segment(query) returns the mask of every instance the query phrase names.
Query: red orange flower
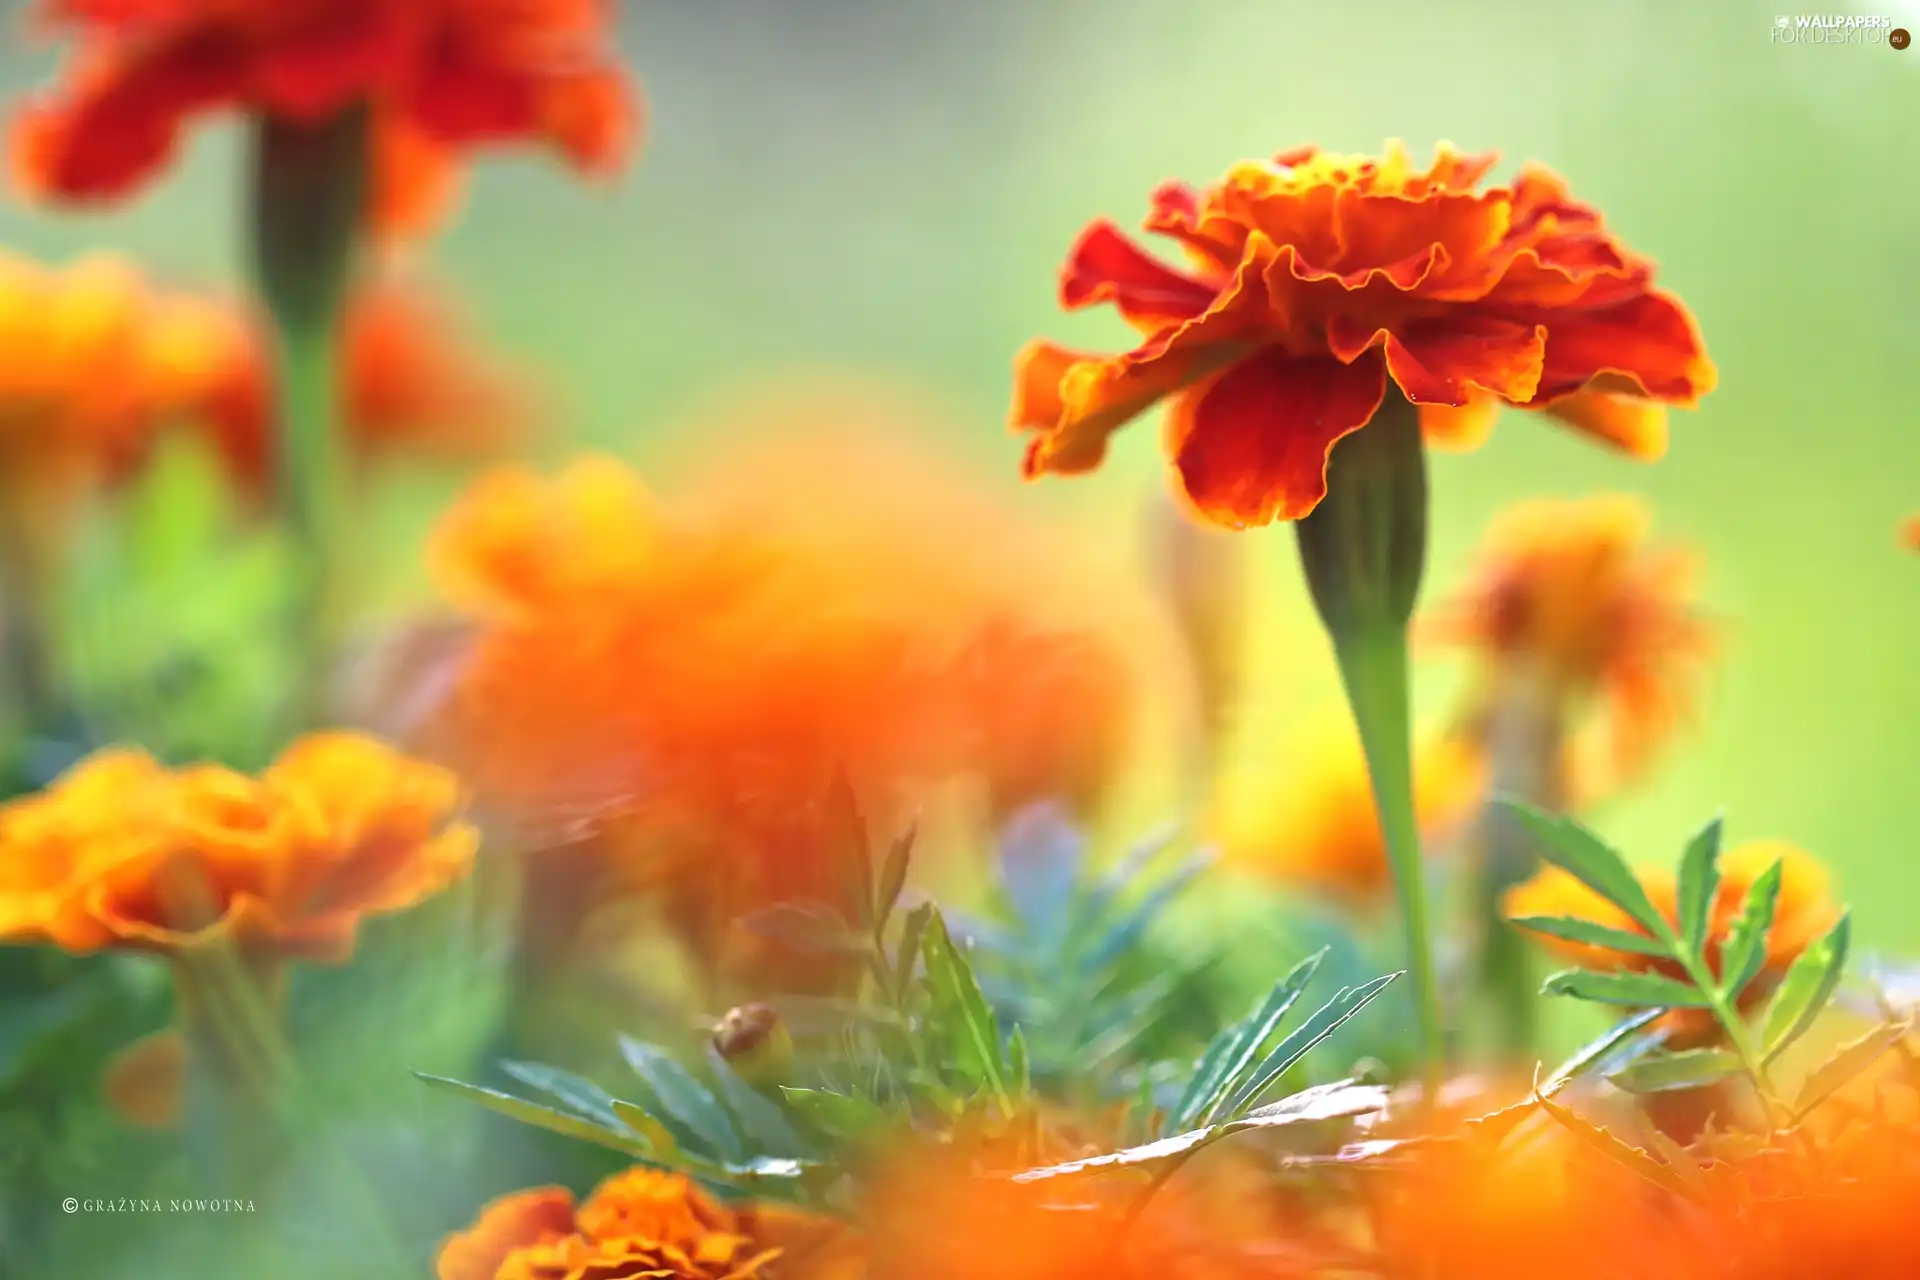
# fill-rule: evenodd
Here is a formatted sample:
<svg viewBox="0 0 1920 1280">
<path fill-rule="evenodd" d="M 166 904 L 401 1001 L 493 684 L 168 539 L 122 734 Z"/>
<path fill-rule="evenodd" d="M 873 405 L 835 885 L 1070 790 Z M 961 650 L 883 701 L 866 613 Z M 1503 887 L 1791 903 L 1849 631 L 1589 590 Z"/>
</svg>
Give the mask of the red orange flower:
<svg viewBox="0 0 1920 1280">
<path fill-rule="evenodd" d="M 1901 528 L 1901 536 L 1903 544 L 1910 550 L 1920 551 L 1920 513 L 1907 517 Z"/>
<path fill-rule="evenodd" d="M 1783 841 L 1765 840 L 1746 843 L 1728 851 L 1720 859 L 1720 883 L 1709 919 L 1707 960 L 1717 974 L 1720 949 L 1739 913 L 1748 889 L 1776 860 L 1782 864 L 1782 880 L 1762 971 L 1742 998 L 1749 1003 L 1765 996 L 1801 952 L 1836 924 L 1840 911 L 1832 896 L 1829 873 L 1817 858 Z M 1548 867 L 1530 880 L 1509 890 L 1502 904 L 1508 918 L 1568 916 L 1642 935 L 1646 932 L 1621 911 L 1560 868 Z M 1672 961 L 1544 936 L 1538 942 L 1553 954 L 1586 968 L 1660 972 L 1677 978 L 1684 975 Z M 1639 875 L 1650 902 L 1671 924 L 1677 921 L 1678 889 L 1672 872 L 1648 869 Z M 1681 1018 L 1685 1031 L 1701 1031 L 1701 1020 Z"/>
<path fill-rule="evenodd" d="M 1178 242 L 1190 264 L 1180 271 L 1142 252 L 1112 223 L 1098 220 L 1081 233 L 1061 274 L 1060 299 L 1068 309 L 1111 302 L 1145 340 L 1125 354 L 1102 357 L 1036 341 L 1018 357 L 1012 426 L 1036 433 L 1025 456 L 1027 474 L 1084 472 L 1099 465 L 1111 433 L 1160 400 L 1173 396 L 1166 443 L 1186 497 L 1214 522 L 1236 527 L 1304 517 L 1324 497 L 1326 460 L 1337 439 L 1368 424 L 1392 384 L 1425 412 L 1429 434 L 1455 440 L 1480 437 L 1500 403 L 1547 410 L 1582 431 L 1643 457 L 1662 452 L 1665 404 L 1692 406 L 1716 380 L 1691 316 L 1676 299 L 1652 288 L 1652 264 L 1630 253 L 1555 175 L 1533 166 L 1510 185 L 1475 190 L 1496 157 L 1463 155 L 1442 144 L 1430 169 L 1418 171 L 1397 142 L 1380 158 L 1332 155 L 1310 147 L 1237 166 L 1205 193 L 1171 182 L 1155 192 L 1145 228 Z"/>
<path fill-rule="evenodd" d="M 718 1203 L 681 1175 L 634 1169 L 607 1180 L 576 1210 L 571 1193 L 559 1188 L 536 1189 L 503 1197 L 485 1208 L 474 1225 L 443 1242 L 436 1263 L 437 1280 L 771 1280 L 775 1277 L 853 1277 L 861 1273 L 853 1269 L 827 1270 L 831 1260 L 845 1257 L 851 1242 L 829 1224 L 780 1208 L 736 1208 Z"/>
<path fill-rule="evenodd" d="M 1480 657 L 1476 688 L 1470 693 L 1467 733 L 1483 737 L 1488 719 L 1514 698 L 1538 704 L 1533 715 L 1571 730 L 1585 708 L 1597 701 L 1604 711 L 1569 750 L 1570 784 L 1581 796 L 1609 790 L 1643 769 L 1659 746 L 1691 715 L 1700 674 L 1714 647 L 1714 635 L 1696 606 L 1696 559 L 1682 549 L 1650 546 L 1650 517 L 1642 502 L 1619 494 L 1574 501 L 1534 500 L 1507 511 L 1490 527 L 1463 589 L 1422 621 L 1423 639 L 1473 649 Z"/>
<path fill-rule="evenodd" d="M 1350 718 L 1343 713 L 1306 724 L 1276 753 L 1277 759 L 1252 762 L 1223 776 L 1213 809 L 1211 831 L 1227 864 L 1357 904 L 1376 903 L 1392 890 L 1392 875 L 1375 806 L 1365 758 Z M 1472 817 L 1484 797 L 1485 765 L 1471 743 L 1437 736 L 1418 743 L 1415 752 L 1415 807 L 1430 852 L 1444 843 L 1443 835 Z"/>
<path fill-rule="evenodd" d="M 319 734 L 296 743 L 257 779 L 209 764 L 169 771 L 138 752 L 108 751 L 88 759 L 45 791 L 0 808 L 0 940 L 49 943 L 79 953 L 113 946 L 175 954 L 224 940 L 249 957 L 341 961 L 350 953 L 360 919 L 410 907 L 466 873 L 476 848 L 473 829 L 449 822 L 459 797 L 451 774 L 398 755 L 376 741 L 347 734 Z"/>
<path fill-rule="evenodd" d="M 630 151 L 638 117 L 632 91 L 610 56 L 612 6 L 604 0 L 547 0 L 503 5 L 496 0 L 42 0 L 42 19 L 51 29 L 75 36 L 78 53 L 65 81 L 24 108 L 14 126 L 14 171 L 28 191 L 74 201 L 115 199 L 139 187 L 167 163 L 187 122 L 212 110 L 235 109 L 314 124 L 366 103 L 375 114 L 374 210 L 391 222 L 416 223 L 442 203 L 450 178 L 451 156 L 478 145 L 524 141 L 546 144 L 587 172 L 615 169 Z"/>
</svg>

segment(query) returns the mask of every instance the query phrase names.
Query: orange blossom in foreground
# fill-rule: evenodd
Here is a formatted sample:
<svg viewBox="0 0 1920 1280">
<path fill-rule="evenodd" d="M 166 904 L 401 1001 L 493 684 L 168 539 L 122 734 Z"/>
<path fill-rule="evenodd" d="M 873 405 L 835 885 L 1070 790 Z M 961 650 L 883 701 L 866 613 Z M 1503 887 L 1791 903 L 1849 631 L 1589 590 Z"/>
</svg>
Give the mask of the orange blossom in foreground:
<svg viewBox="0 0 1920 1280">
<path fill-rule="evenodd" d="M 632 147 L 638 105 L 612 54 L 615 11 L 609 0 L 285 0 L 41 0 L 40 21 L 78 43 L 63 80 L 25 105 L 14 123 L 13 154 L 16 177 L 31 192 L 74 202 L 120 198 L 142 185 L 167 163 L 185 126 L 196 116 L 230 108 L 313 126 L 365 104 L 374 114 L 374 213 L 385 226 L 417 224 L 438 209 L 450 185 L 452 156 L 477 145 L 531 140 L 552 147 L 581 169 L 599 173 L 618 167 Z"/>
<path fill-rule="evenodd" d="M 1665 404 L 1692 407 L 1716 381 L 1692 316 L 1678 300 L 1652 288 L 1653 265 L 1633 254 L 1551 172 L 1529 165 L 1510 185 L 1476 189 L 1496 157 L 1463 155 L 1443 144 L 1425 172 L 1394 142 L 1382 158 L 1333 155 L 1308 146 L 1262 162 L 1242 162 L 1204 193 L 1174 182 L 1155 191 L 1145 228 L 1179 243 L 1188 265 L 1179 270 L 1145 253 L 1110 221 L 1095 221 L 1082 232 L 1061 272 L 1060 300 L 1070 310 L 1110 302 L 1142 336 L 1140 346 L 1106 357 L 1035 341 L 1018 356 L 1011 425 L 1034 434 L 1025 457 L 1026 474 L 1085 472 L 1100 464 L 1110 433 L 1169 396 L 1167 447 L 1184 493 L 1201 514 L 1231 528 L 1299 518 L 1312 511 L 1326 493 L 1325 466 L 1334 443 L 1368 423 L 1393 385 L 1423 412 L 1429 436 L 1458 441 L 1482 437 L 1500 403 L 1546 409 L 1581 430 L 1644 458 L 1663 451 Z"/>
</svg>

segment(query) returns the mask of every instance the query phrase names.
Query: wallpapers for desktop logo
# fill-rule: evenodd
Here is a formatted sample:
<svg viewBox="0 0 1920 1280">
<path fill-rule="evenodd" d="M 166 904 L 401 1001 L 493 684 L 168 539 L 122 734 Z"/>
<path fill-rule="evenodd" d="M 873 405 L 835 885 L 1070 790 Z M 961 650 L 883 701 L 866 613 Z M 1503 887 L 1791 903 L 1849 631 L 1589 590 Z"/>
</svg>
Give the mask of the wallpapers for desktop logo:
<svg viewBox="0 0 1920 1280">
<path fill-rule="evenodd" d="M 1909 33 L 1903 28 L 1895 27 L 1892 17 L 1875 15 L 1808 14 L 1783 15 L 1776 16 L 1771 32 L 1771 43 L 1800 45 L 1871 44 L 1886 44 L 1896 49 L 1906 49 L 1910 43 Z"/>
</svg>

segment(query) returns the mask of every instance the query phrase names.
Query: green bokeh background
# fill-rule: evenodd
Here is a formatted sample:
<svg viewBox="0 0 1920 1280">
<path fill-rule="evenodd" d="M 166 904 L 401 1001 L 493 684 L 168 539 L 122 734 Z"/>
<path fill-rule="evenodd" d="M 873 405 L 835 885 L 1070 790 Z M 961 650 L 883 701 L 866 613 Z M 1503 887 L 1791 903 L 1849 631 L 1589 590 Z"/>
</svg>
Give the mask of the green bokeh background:
<svg viewBox="0 0 1920 1280">
<path fill-rule="evenodd" d="M 1697 312 L 1722 382 L 1699 413 L 1676 415 L 1671 455 L 1657 467 L 1634 465 L 1515 413 L 1479 455 L 1437 460 L 1432 585 L 1447 584 L 1489 516 L 1526 494 L 1632 490 L 1656 504 L 1661 529 L 1702 549 L 1711 606 L 1730 621 L 1729 643 L 1698 729 L 1647 786 L 1599 818 L 1633 852 L 1665 858 L 1704 813 L 1724 804 L 1733 837 L 1785 836 L 1831 860 L 1869 945 L 1920 946 L 1913 831 L 1920 812 L 1920 559 L 1897 548 L 1895 522 L 1920 504 L 1920 437 L 1910 381 L 1919 308 L 1920 50 L 1773 44 L 1773 10 L 1746 3 L 1280 3 L 1275 0 L 967 0 L 624 0 L 623 35 L 652 107 L 643 162 L 613 190 L 584 188 L 538 158 L 502 156 L 477 171 L 466 211 L 431 252 L 493 340 L 533 362 L 564 393 L 568 443 L 661 454 L 709 396 L 805 370 L 870 375 L 915 387 L 944 407 L 933 430 L 1011 498 L 1126 537 L 1161 464 L 1150 423 L 1130 429 L 1101 475 L 1021 488 L 1003 420 L 1012 352 L 1035 334 L 1110 345 L 1124 336 L 1110 316 L 1060 317 L 1052 301 L 1057 258 L 1088 217 L 1138 218 L 1152 185 L 1174 174 L 1205 182 L 1234 160 L 1306 142 L 1359 151 L 1401 136 L 1422 156 L 1440 139 L 1552 164 L 1642 252 Z M 198 130 L 179 167 L 135 204 L 78 218 L 0 206 L 0 244 L 45 258 L 118 247 L 169 280 L 234 285 L 241 275 L 235 130 Z M 1283 531 L 1256 533 L 1268 682 L 1306 698 L 1333 696 L 1332 664 L 1313 631 Z M 17 93 L 48 73 L 55 52 L 27 38 L 21 4 L 0 4 L 0 89 Z M 432 511 L 420 488 L 385 492 L 370 517 L 399 548 Z"/>
</svg>

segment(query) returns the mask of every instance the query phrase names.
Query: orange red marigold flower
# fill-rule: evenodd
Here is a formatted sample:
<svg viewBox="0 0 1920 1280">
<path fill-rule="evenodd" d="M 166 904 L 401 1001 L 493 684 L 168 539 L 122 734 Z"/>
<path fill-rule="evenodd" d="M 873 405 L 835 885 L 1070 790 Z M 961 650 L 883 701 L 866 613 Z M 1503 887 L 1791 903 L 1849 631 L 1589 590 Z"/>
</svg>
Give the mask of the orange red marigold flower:
<svg viewBox="0 0 1920 1280">
<path fill-rule="evenodd" d="M 1188 262 L 1179 270 L 1144 252 L 1112 223 L 1098 220 L 1083 231 L 1061 272 L 1060 301 L 1071 310 L 1111 302 L 1143 340 L 1119 356 L 1099 356 L 1036 341 L 1018 356 L 1012 426 L 1034 434 L 1024 461 L 1027 474 L 1086 472 L 1099 464 L 1111 433 L 1159 401 L 1171 398 L 1166 445 L 1185 495 L 1204 516 L 1231 528 L 1301 518 L 1324 497 L 1326 460 L 1337 439 L 1366 425 L 1393 385 L 1425 412 L 1428 434 L 1456 440 L 1481 436 L 1500 403 L 1548 410 L 1578 429 L 1642 457 L 1663 451 L 1665 405 L 1693 406 L 1716 381 L 1692 316 L 1678 300 L 1652 288 L 1652 264 L 1634 255 L 1551 172 L 1529 165 L 1511 185 L 1477 189 L 1496 157 L 1460 154 L 1444 143 L 1424 172 L 1393 142 L 1381 158 L 1327 154 L 1311 147 L 1237 165 L 1204 193 L 1172 182 L 1155 191 L 1145 228 L 1177 242 Z"/>
<path fill-rule="evenodd" d="M 1649 512 L 1639 500 L 1621 495 L 1604 495 L 1582 500 L 1535 499 L 1504 512 L 1489 529 L 1462 589 L 1420 621 L 1425 640 L 1474 650 L 1480 660 L 1469 720 L 1484 719 L 1499 701 L 1517 698 L 1545 701 L 1538 715 L 1572 720 L 1594 702 L 1603 708 L 1570 757 L 1578 792 L 1605 791 L 1643 769 L 1660 744 L 1691 716 L 1703 667 L 1714 651 L 1714 632 L 1697 608 L 1696 559 L 1683 549 L 1651 545 Z"/>
<path fill-rule="evenodd" d="M 437 1280 L 770 1280 L 776 1277 L 853 1277 L 860 1272 L 823 1270 L 829 1258 L 844 1255 L 849 1242 L 837 1228 L 787 1209 L 723 1206 L 681 1175 L 635 1168 L 605 1181 L 577 1210 L 571 1194 L 562 1188 L 537 1189 L 508 1195 L 487 1206 L 473 1226 L 443 1242 L 436 1263 Z"/>
<path fill-rule="evenodd" d="M 167 163 L 186 124 L 200 115 L 229 108 L 315 124 L 364 103 L 375 113 L 374 207 L 390 224 L 416 224 L 443 202 L 452 156 L 478 145 L 530 141 L 551 147 L 584 171 L 605 172 L 621 165 L 632 146 L 638 119 L 637 99 L 611 53 L 614 6 L 607 0 L 542 0 L 504 5 L 497 0 L 42 0 L 39 17 L 48 28 L 78 40 L 65 80 L 24 107 L 13 126 L 15 175 L 30 192 L 75 201 L 114 199 L 137 189 Z"/>
<path fill-rule="evenodd" d="M 257 778 L 209 764 L 169 771 L 139 752 L 111 749 L 82 762 L 45 791 L 0 807 L 0 940 L 50 944 L 81 953 L 115 946 L 172 955 L 224 940 L 251 957 L 341 961 L 350 953 L 361 918 L 411 907 L 466 874 L 477 840 L 472 828 L 451 821 L 460 798 L 453 776 L 357 735 L 329 733 L 302 738 Z"/>
</svg>

